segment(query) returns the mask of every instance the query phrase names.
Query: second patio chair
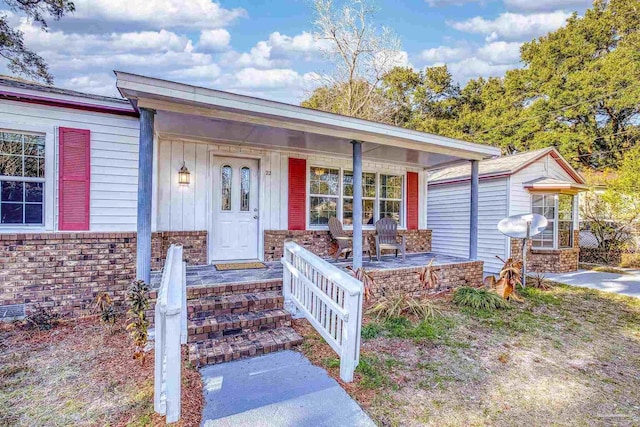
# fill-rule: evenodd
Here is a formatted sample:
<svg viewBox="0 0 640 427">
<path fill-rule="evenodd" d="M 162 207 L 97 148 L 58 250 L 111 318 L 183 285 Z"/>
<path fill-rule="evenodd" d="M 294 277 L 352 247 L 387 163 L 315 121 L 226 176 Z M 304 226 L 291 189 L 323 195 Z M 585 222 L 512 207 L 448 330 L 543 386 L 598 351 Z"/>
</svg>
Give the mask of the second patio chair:
<svg viewBox="0 0 640 427">
<path fill-rule="evenodd" d="M 344 230 L 341 222 L 336 218 L 330 218 L 328 222 L 329 230 L 332 238 L 336 240 L 338 246 L 335 257 L 336 261 L 344 252 L 345 256 L 346 260 L 352 251 L 353 253 L 353 247 L 352 236 L 348 235 Z M 363 253 L 367 253 L 369 256 L 370 261 L 371 259 L 371 252 L 364 236 L 363 238 Z"/>
<path fill-rule="evenodd" d="M 380 261 L 381 257 L 381 252 L 384 250 L 395 250 L 396 257 L 398 256 L 398 252 L 401 251 L 403 261 L 405 260 L 406 236 L 398 236 L 397 228 L 398 226 L 397 222 L 391 218 L 383 218 L 376 222 L 376 234 L 375 239 L 377 260 Z M 398 242 L 398 237 L 402 238 Z"/>
</svg>

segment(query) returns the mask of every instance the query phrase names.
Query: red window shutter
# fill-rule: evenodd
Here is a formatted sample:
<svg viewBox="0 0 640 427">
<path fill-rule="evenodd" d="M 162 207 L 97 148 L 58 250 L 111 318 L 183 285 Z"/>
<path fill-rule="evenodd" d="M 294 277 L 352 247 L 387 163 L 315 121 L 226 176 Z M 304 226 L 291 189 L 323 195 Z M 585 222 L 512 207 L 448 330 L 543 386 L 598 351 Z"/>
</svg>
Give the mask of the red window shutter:
<svg viewBox="0 0 640 427">
<path fill-rule="evenodd" d="M 418 229 L 419 203 L 419 194 L 418 173 L 414 172 L 407 172 L 407 229 Z"/>
<path fill-rule="evenodd" d="M 59 229 L 69 231 L 89 230 L 90 210 L 90 130 L 67 128 L 60 127 L 59 133 Z"/>
<path fill-rule="evenodd" d="M 289 158 L 288 183 L 288 226 L 289 230 L 305 230 L 306 226 L 306 159 Z"/>
</svg>

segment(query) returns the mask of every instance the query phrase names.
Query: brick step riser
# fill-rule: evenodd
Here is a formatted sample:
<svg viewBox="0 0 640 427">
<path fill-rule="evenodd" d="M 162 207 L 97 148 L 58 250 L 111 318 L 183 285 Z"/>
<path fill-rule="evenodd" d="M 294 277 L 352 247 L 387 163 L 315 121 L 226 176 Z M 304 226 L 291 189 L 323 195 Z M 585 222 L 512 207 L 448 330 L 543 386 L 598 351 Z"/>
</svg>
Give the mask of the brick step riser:
<svg viewBox="0 0 640 427">
<path fill-rule="evenodd" d="M 235 336 L 253 332 L 264 331 L 281 327 L 287 327 L 291 326 L 291 320 L 289 315 L 289 318 L 285 318 L 270 322 L 270 323 L 255 324 L 243 327 L 240 326 L 232 327 L 232 325 L 226 325 L 221 329 L 215 331 L 203 332 L 197 332 L 197 329 L 201 329 L 203 328 L 190 327 L 188 331 L 188 343 L 194 343 L 210 339 L 217 339 Z"/>
<path fill-rule="evenodd" d="M 196 286 L 187 288 L 187 300 L 194 300 L 207 297 L 232 295 L 263 292 L 268 291 L 275 291 L 282 292 L 283 285 L 281 279 L 280 281 L 262 282 L 239 284 L 218 285 L 206 286 Z"/>
<path fill-rule="evenodd" d="M 258 300 L 256 301 L 251 301 L 246 305 L 240 305 L 236 306 L 232 304 L 224 304 L 212 302 L 211 304 L 206 304 L 189 305 L 188 310 L 188 319 L 190 320 L 203 319 L 208 317 L 212 317 L 231 314 L 239 314 L 258 311 L 262 311 L 274 309 L 282 309 L 284 305 L 284 300 L 281 298 L 269 301 Z"/>
</svg>

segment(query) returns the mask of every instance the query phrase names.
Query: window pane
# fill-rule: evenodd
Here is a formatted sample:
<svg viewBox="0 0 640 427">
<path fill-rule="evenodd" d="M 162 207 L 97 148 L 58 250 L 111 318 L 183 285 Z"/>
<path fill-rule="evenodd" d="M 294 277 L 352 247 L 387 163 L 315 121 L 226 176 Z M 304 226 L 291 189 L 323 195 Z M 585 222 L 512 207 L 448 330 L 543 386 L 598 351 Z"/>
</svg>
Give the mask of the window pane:
<svg viewBox="0 0 640 427">
<path fill-rule="evenodd" d="M 22 165 L 22 156 L 4 155 L 0 155 L 0 175 L 9 176 L 23 176 Z"/>
<path fill-rule="evenodd" d="M 310 204 L 310 225 L 327 225 L 329 218 L 337 217 L 337 198 L 323 197 L 311 197 Z"/>
<path fill-rule="evenodd" d="M 362 177 L 363 185 L 363 197 L 368 198 L 376 198 L 376 173 L 363 173 L 363 179 Z M 353 173 L 350 171 L 345 171 L 343 177 L 344 196 L 351 197 L 353 196 Z"/>
<path fill-rule="evenodd" d="M 6 201 L 15 202 L 23 202 L 23 196 L 24 198 L 23 189 L 23 182 L 2 181 L 1 201 L 6 202 Z"/>
<path fill-rule="evenodd" d="M 554 222 L 550 221 L 544 231 L 536 236 L 532 237 L 532 244 L 534 248 L 544 248 L 553 249 L 554 247 L 553 241 L 554 229 Z"/>
<path fill-rule="evenodd" d="M 398 199 L 402 199 L 402 176 L 384 175 L 380 175 L 381 198 Z"/>
<path fill-rule="evenodd" d="M 42 216 L 43 204 L 25 204 L 25 224 L 42 224 Z"/>
<path fill-rule="evenodd" d="M 43 183 L 34 183 L 26 182 L 25 185 L 25 196 L 26 202 L 43 202 Z"/>
<path fill-rule="evenodd" d="M 6 224 L 23 224 L 23 204 L 15 203 L 2 203 L 0 209 L 1 223 Z"/>
<path fill-rule="evenodd" d="M 25 143 L 24 146 L 24 155 L 31 156 L 35 156 L 44 157 L 44 142 L 40 143 L 35 142 L 37 143 Z"/>
<path fill-rule="evenodd" d="M 362 200 L 362 225 L 374 225 L 374 200 Z M 346 225 L 353 225 L 353 198 L 345 198 L 343 205 L 343 223 Z"/>
<path fill-rule="evenodd" d="M 24 157 L 24 177 L 39 177 L 39 159 L 36 157 Z"/>
<path fill-rule="evenodd" d="M 558 214 L 560 220 L 573 220 L 573 202 L 574 200 L 572 195 L 559 195 L 558 208 Z"/>
<path fill-rule="evenodd" d="M 22 144 L 20 136 L 21 135 L 5 133 L 1 134 L 2 138 L 0 141 L 0 153 L 9 154 L 22 155 Z"/>
<path fill-rule="evenodd" d="M 393 218 L 396 222 L 400 223 L 400 201 L 390 201 L 380 200 L 380 218 Z"/>
<path fill-rule="evenodd" d="M 221 185 L 221 210 L 226 211 L 231 211 L 231 196 L 232 174 L 232 169 L 230 165 L 225 165 L 222 168 L 221 176 L 222 174 Z"/>
<path fill-rule="evenodd" d="M 241 170 L 241 204 L 240 211 L 249 211 L 250 199 L 250 169 L 247 167 L 243 167 Z"/>
<path fill-rule="evenodd" d="M 330 169 L 319 167 L 310 167 L 310 194 L 327 195 L 332 195 L 337 196 L 339 191 L 339 169 Z"/>
</svg>

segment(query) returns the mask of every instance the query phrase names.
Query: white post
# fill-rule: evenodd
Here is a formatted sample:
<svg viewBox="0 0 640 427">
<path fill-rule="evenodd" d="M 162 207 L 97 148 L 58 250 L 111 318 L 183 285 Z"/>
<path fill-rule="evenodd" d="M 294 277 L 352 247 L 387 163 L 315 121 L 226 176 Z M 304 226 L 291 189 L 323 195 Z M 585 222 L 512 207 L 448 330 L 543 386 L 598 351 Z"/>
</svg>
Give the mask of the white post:
<svg viewBox="0 0 640 427">
<path fill-rule="evenodd" d="M 164 364 L 162 360 L 158 361 L 157 358 L 163 358 L 166 343 L 164 339 L 165 335 L 165 319 L 160 310 L 160 306 L 156 301 L 155 310 L 155 338 L 154 347 L 155 351 L 154 376 L 154 412 L 161 414 L 166 414 L 166 402 L 163 390 L 164 386 Z"/>
<path fill-rule="evenodd" d="M 352 220 L 353 228 L 352 242 L 353 248 L 353 269 L 357 270 L 362 267 L 363 240 L 362 223 L 362 143 L 358 141 L 352 141 L 353 149 L 353 201 L 353 216 Z"/>
<path fill-rule="evenodd" d="M 347 310 L 349 318 L 345 319 L 343 323 L 343 330 L 342 337 L 343 343 L 342 352 L 340 356 L 340 378 L 346 382 L 352 382 L 355 368 L 356 358 L 356 346 L 358 342 L 357 335 L 359 328 L 358 322 L 359 318 L 358 313 L 359 313 L 358 300 L 357 296 L 345 295 L 346 299 L 345 308 Z"/>
</svg>

